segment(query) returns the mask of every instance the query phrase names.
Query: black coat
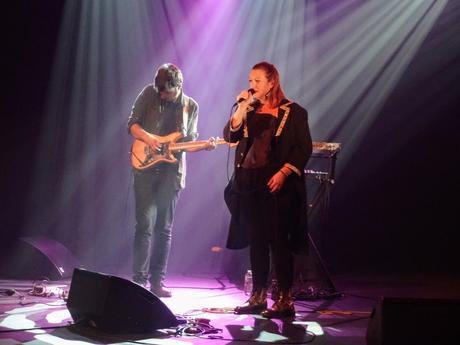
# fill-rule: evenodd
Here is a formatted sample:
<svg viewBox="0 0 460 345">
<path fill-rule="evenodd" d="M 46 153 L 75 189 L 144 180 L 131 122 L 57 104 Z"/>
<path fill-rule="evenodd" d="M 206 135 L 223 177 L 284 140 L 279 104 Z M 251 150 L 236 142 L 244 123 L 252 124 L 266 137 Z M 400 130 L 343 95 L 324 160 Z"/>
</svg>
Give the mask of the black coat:
<svg viewBox="0 0 460 345">
<path fill-rule="evenodd" d="M 307 242 L 307 203 L 304 170 L 312 151 L 312 141 L 308 124 L 308 112 L 298 104 L 284 100 L 279 108 L 277 123 L 277 133 L 272 141 L 272 148 L 273 165 L 281 167 L 287 164 L 294 172 L 286 179 L 284 188 L 288 188 L 296 194 L 295 200 L 299 201 L 300 205 L 295 205 L 294 209 L 298 210 L 292 223 L 292 228 L 288 228 L 292 250 L 296 252 L 306 248 Z M 248 235 L 249 231 L 238 222 L 238 199 L 232 192 L 228 185 L 224 194 L 226 203 L 231 213 L 231 219 L 227 241 L 227 249 L 240 249 L 245 247 L 249 244 Z M 230 120 L 224 128 L 224 139 L 230 142 L 238 142 L 234 165 L 235 173 L 239 169 L 246 155 L 251 135 L 250 130 L 250 124 L 255 114 L 254 109 L 247 113 L 246 120 L 237 131 L 230 131 Z"/>
</svg>

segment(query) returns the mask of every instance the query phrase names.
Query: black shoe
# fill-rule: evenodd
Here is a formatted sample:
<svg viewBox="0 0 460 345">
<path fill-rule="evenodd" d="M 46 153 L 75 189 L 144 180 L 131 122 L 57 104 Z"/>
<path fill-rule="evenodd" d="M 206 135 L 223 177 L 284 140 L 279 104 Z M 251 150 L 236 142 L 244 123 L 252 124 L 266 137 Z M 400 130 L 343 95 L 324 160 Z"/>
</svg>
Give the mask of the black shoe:
<svg viewBox="0 0 460 345">
<path fill-rule="evenodd" d="M 256 304 L 251 304 L 247 303 L 243 305 L 235 307 L 234 312 L 236 314 L 259 314 L 267 308 L 267 303 L 265 302 L 266 303 Z"/>
<path fill-rule="evenodd" d="M 172 297 L 172 293 L 171 290 L 162 285 L 158 286 L 152 286 L 150 291 L 159 297 Z"/>
<path fill-rule="evenodd" d="M 267 290 L 264 288 L 260 288 L 252 291 L 252 293 L 250 297 L 246 303 L 240 306 L 237 306 L 234 310 L 234 314 L 258 314 L 267 308 Z"/>
<path fill-rule="evenodd" d="M 274 318 L 278 319 L 289 318 L 295 317 L 294 301 L 291 294 L 290 290 L 280 290 L 277 301 L 273 305 L 272 307 L 264 310 L 261 313 L 262 316 L 269 319 Z"/>
</svg>

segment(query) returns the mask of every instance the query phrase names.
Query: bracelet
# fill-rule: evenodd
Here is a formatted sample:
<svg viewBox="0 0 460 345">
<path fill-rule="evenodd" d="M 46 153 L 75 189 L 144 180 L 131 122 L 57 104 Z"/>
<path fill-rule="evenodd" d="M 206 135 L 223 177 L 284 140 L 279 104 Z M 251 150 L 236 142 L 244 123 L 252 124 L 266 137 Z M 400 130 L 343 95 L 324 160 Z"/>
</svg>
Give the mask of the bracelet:
<svg viewBox="0 0 460 345">
<path fill-rule="evenodd" d="M 281 169 L 278 171 L 280 172 L 286 177 L 290 176 L 289 175 Z"/>
</svg>

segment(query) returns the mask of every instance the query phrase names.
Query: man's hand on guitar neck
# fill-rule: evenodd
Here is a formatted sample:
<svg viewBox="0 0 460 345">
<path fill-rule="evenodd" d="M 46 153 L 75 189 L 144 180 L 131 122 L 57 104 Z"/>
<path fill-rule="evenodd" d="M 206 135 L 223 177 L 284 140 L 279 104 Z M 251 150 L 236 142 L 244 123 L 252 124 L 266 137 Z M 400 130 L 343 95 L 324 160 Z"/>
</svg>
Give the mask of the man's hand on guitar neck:
<svg viewBox="0 0 460 345">
<path fill-rule="evenodd" d="M 217 147 L 216 138 L 212 137 L 210 137 L 207 141 L 206 147 L 205 149 L 209 151 L 213 150 Z"/>
</svg>

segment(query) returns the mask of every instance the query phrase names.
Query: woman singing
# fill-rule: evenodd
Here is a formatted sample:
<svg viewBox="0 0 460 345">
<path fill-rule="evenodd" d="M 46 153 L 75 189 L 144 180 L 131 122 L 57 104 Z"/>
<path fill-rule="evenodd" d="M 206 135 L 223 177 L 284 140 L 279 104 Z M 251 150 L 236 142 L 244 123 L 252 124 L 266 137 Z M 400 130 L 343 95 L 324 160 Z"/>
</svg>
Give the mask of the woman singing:
<svg viewBox="0 0 460 345">
<path fill-rule="evenodd" d="M 279 74 L 275 66 L 265 61 L 254 65 L 249 74 L 249 90 L 242 91 L 237 97 L 238 102 L 237 107 L 224 129 L 224 138 L 230 142 L 238 142 L 235 159 L 233 184 L 226 191 L 226 200 L 232 216 L 227 244 L 229 249 L 239 249 L 250 245 L 250 260 L 253 277 L 253 290 L 246 304 L 234 308 L 236 314 L 259 314 L 268 318 L 293 317 L 295 312 L 291 289 L 293 282 L 293 254 L 301 251 L 307 248 L 307 207 L 304 177 L 304 168 L 312 152 L 312 143 L 308 123 L 308 113 L 302 106 L 286 98 L 280 84 Z M 271 262 L 278 286 L 279 293 L 272 307 L 267 309 L 267 288 Z"/>
</svg>

